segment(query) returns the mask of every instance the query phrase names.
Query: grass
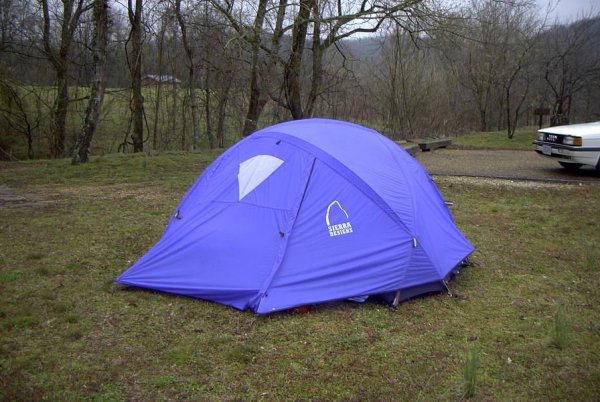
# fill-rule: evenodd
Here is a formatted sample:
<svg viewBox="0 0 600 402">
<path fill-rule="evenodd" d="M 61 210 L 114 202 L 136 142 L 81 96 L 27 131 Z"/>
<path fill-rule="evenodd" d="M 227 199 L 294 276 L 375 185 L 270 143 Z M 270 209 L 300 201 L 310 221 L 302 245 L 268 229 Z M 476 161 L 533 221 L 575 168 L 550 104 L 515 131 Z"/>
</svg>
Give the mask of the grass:
<svg viewBox="0 0 600 402">
<path fill-rule="evenodd" d="M 475 396 L 476 387 L 477 381 L 477 371 L 479 367 L 479 350 L 476 346 L 472 346 L 468 348 L 466 355 L 464 372 L 465 390 L 465 396 L 468 398 Z"/>
<path fill-rule="evenodd" d="M 530 151 L 532 147 L 532 143 L 537 137 L 537 127 L 530 126 L 517 129 L 512 139 L 508 138 L 506 131 L 484 132 L 480 132 L 472 133 L 452 138 L 452 146 L 468 149 L 494 149 L 517 150 L 525 150 Z"/>
<path fill-rule="evenodd" d="M 585 245 L 585 258 L 584 269 L 595 272 L 600 272 L 600 249 L 597 243 L 587 242 Z"/>
<path fill-rule="evenodd" d="M 0 164 L 0 182 L 35 202 L 18 207 L 0 206 L 0 400 L 90 400 L 94 401 L 171 400 L 457 400 L 466 397 L 466 367 L 477 367 L 473 374 L 475 398 L 483 400 L 595 400 L 600 382 L 600 273 L 592 244 L 598 244 L 600 197 L 600 186 L 503 186 L 436 178 L 440 191 L 454 202 L 453 213 L 459 227 L 477 248 L 472 260 L 477 266 L 467 268 L 449 285 L 458 298 L 440 294 L 405 302 L 395 311 L 378 304 L 332 303 L 316 306 L 307 314 L 280 313 L 268 316 L 255 316 L 212 303 L 117 286 L 111 281 L 157 242 L 173 209 L 214 153 L 100 157 L 85 166 L 73 167 L 65 160 Z M 567 345 L 563 349 L 554 346 L 557 328 L 557 305 L 563 318 L 568 318 Z M 477 365 L 465 361 L 465 339 L 477 346 Z"/>
<path fill-rule="evenodd" d="M 562 308 L 560 305 L 558 305 L 555 312 L 554 317 L 554 325 L 552 333 L 552 345 L 558 349 L 562 350 L 568 347 L 570 342 L 570 336 L 569 325 Z"/>
</svg>

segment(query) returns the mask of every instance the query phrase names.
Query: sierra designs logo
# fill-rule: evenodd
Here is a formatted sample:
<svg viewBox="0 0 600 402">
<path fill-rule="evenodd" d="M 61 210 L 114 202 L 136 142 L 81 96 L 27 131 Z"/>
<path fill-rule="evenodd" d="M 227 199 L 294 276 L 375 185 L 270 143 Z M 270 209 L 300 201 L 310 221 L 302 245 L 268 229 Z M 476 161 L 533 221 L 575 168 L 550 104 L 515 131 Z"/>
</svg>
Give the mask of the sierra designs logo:
<svg viewBox="0 0 600 402">
<path fill-rule="evenodd" d="M 330 237 L 333 237 L 353 233 L 353 229 L 347 212 L 342 206 L 339 201 L 335 200 L 330 203 L 327 209 L 326 216 L 326 222 L 328 229 Z"/>
</svg>

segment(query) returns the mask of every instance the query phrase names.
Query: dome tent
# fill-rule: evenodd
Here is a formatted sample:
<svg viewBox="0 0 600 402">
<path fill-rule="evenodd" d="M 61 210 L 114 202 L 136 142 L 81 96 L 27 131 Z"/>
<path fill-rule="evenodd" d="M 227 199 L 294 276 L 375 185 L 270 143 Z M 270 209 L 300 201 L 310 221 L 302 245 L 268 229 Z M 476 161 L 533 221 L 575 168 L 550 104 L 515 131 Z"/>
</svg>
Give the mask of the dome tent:
<svg viewBox="0 0 600 402">
<path fill-rule="evenodd" d="M 375 131 L 355 124 L 325 119 L 306 119 L 278 124 L 258 131 L 231 147 L 209 166 L 190 189 L 174 213 L 162 237 L 152 249 L 117 279 L 118 283 L 217 302 L 242 310 L 248 309 L 263 314 L 307 304 L 374 295 L 396 295 L 395 301 L 444 288 L 444 284 L 474 249 L 456 227 L 443 198 L 426 172 L 416 160 L 393 142 Z"/>
</svg>

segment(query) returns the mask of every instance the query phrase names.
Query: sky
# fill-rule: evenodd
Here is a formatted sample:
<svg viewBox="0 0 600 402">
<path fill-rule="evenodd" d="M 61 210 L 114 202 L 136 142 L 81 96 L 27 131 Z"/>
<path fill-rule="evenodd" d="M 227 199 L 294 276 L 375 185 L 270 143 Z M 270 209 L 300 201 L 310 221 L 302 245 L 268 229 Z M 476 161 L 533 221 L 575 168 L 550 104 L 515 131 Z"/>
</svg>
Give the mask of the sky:
<svg viewBox="0 0 600 402">
<path fill-rule="evenodd" d="M 591 13 L 597 16 L 600 12 L 600 0 L 562 0 L 558 2 L 557 0 L 535 0 L 540 10 L 540 16 L 544 16 L 550 2 L 554 10 L 550 13 L 549 19 L 549 23 L 553 22 L 557 17 L 559 22 L 560 23 L 569 23 L 581 18 L 582 16 L 587 16 Z"/>
</svg>

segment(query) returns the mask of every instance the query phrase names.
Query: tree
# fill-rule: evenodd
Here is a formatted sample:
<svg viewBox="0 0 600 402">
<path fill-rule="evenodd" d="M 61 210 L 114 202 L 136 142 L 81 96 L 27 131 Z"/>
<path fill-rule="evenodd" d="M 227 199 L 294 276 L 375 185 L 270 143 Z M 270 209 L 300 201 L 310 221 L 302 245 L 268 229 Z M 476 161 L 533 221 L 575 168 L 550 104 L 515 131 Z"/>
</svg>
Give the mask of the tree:
<svg viewBox="0 0 600 402">
<path fill-rule="evenodd" d="M 524 104 L 528 96 L 532 75 L 536 37 L 541 27 L 534 17 L 534 11 L 530 2 L 524 0 L 507 2 L 491 0 L 472 0 L 470 9 L 462 11 L 459 15 L 448 19 L 448 25 L 436 39 L 437 46 L 444 58 L 446 67 L 451 77 L 464 89 L 469 101 L 476 108 L 479 131 L 507 129 L 507 137 L 512 138 Z"/>
<path fill-rule="evenodd" d="M 443 90 L 443 84 L 438 75 L 439 63 L 433 51 L 424 43 L 417 44 L 409 34 L 396 26 L 393 33 L 386 35 L 382 40 L 381 61 L 378 68 L 372 70 L 376 81 L 375 87 L 376 95 L 379 100 L 379 107 L 383 114 L 385 125 L 384 131 L 389 133 L 394 138 L 414 138 L 420 135 L 431 135 L 437 131 L 440 119 L 442 103 L 446 97 Z"/>
<path fill-rule="evenodd" d="M 530 6 L 526 3 L 508 3 L 502 7 L 498 21 L 501 33 L 496 44 L 497 51 L 501 55 L 500 60 L 502 67 L 499 74 L 503 94 L 500 104 L 504 103 L 507 135 L 509 139 L 513 138 L 522 112 L 522 108 L 528 96 L 533 78 L 533 70 L 536 53 L 537 42 L 536 40 L 542 27 L 536 20 Z"/>
<path fill-rule="evenodd" d="M 143 152 L 144 140 L 144 100 L 142 92 L 142 58 L 143 32 L 144 28 L 142 19 L 143 7 L 143 0 L 128 0 L 128 14 L 130 25 L 130 31 L 131 53 L 128 62 L 130 74 L 132 97 L 130 106 L 132 114 L 131 118 L 132 120 L 133 131 L 131 136 L 134 152 Z"/>
<path fill-rule="evenodd" d="M 16 16 L 15 11 L 18 7 L 14 4 L 14 0 L 0 0 L 0 53 L 5 52 L 9 47 L 14 38 L 16 30 L 15 23 Z"/>
<path fill-rule="evenodd" d="M 260 57 L 264 23 L 267 11 L 268 0 L 259 0 L 256 13 L 251 31 L 247 29 L 242 21 L 238 21 L 233 13 L 235 2 L 231 1 L 225 1 L 223 6 L 218 0 L 213 3 L 216 9 L 220 11 L 228 20 L 241 37 L 250 44 L 250 79 L 248 107 L 242 135 L 246 136 L 255 131 L 258 125 L 258 120 L 266 103 L 266 94 L 260 82 Z M 276 26 L 281 26 L 285 12 L 285 0 L 284 0 L 278 9 Z M 274 58 L 279 52 L 279 42 L 273 42 L 269 52 Z M 276 30 L 273 34 L 273 41 L 281 37 L 281 33 Z"/>
<path fill-rule="evenodd" d="M 192 113 L 192 145 L 191 149 L 194 150 L 198 148 L 199 144 L 200 131 L 199 126 L 199 115 L 195 87 L 195 68 L 193 48 L 188 38 L 188 31 L 186 22 L 181 11 L 181 0 L 176 0 L 175 7 L 176 16 L 181 32 L 183 45 L 188 62 L 188 93 L 191 111 Z M 214 149 L 214 142 L 212 137 L 209 133 L 209 147 Z"/>
<path fill-rule="evenodd" d="M 249 31 L 245 20 L 235 17 L 244 14 L 234 0 L 213 0 L 213 4 L 230 22 L 240 37 L 248 42 L 251 47 L 251 64 L 249 106 L 243 135 L 249 135 L 256 127 L 267 96 L 287 108 L 294 119 L 298 119 L 313 115 L 315 103 L 320 93 L 323 80 L 323 53 L 333 45 L 344 39 L 360 33 L 376 32 L 386 20 L 408 15 L 417 16 L 424 8 L 424 0 L 389 1 L 385 0 L 363 0 L 359 2 L 346 2 L 327 0 L 300 0 L 298 5 L 281 0 L 277 6 L 268 9 L 268 0 L 259 0 L 254 14 L 253 29 Z M 280 85 L 285 95 L 285 99 L 280 99 L 276 93 L 265 93 L 270 86 L 262 83 L 273 81 L 274 62 L 281 66 L 283 80 Z M 312 27 L 312 68 L 308 86 L 302 78 L 303 59 L 307 50 L 306 41 Z M 287 60 L 280 53 L 281 38 L 284 33 L 292 31 L 292 38 Z M 264 29 L 266 21 L 273 22 L 272 29 Z M 285 17 L 293 21 L 291 25 L 284 26 Z M 310 88 L 308 95 L 303 88 Z"/>
<path fill-rule="evenodd" d="M 166 32 L 172 18 L 172 14 L 169 9 L 164 9 L 160 15 L 160 27 L 155 39 L 156 53 L 156 69 L 155 73 L 161 78 L 164 74 L 164 53 Z M 163 85 L 156 85 L 154 92 L 154 106 L 153 111 L 154 115 L 152 133 L 152 148 L 155 150 L 161 149 L 159 142 L 159 137 L 160 127 L 159 120 L 161 108 Z M 185 141 L 181 148 L 185 149 L 184 148 Z"/>
<path fill-rule="evenodd" d="M 88 162 L 91 151 L 91 142 L 97 127 L 104 97 L 106 80 L 106 69 L 108 38 L 108 0 L 94 0 L 93 16 L 94 24 L 93 51 L 93 56 L 94 74 L 90 88 L 90 96 L 86 112 L 82 129 L 75 141 L 72 157 L 72 164 L 76 164 Z"/>
<path fill-rule="evenodd" d="M 320 93 L 323 80 L 323 54 L 332 46 L 347 38 L 360 34 L 377 32 L 385 21 L 392 20 L 396 21 L 401 27 L 406 28 L 402 22 L 403 18 L 416 19 L 424 19 L 429 16 L 430 11 L 422 0 L 387 1 L 376 1 L 362 0 L 359 4 L 310 0 L 300 1 L 300 8 L 292 26 L 292 49 L 284 72 L 287 106 L 293 118 L 298 119 L 311 116 L 315 108 L 315 103 Z M 302 44 L 306 39 L 306 30 L 309 24 L 313 26 L 312 41 L 312 47 L 311 74 L 309 88 L 309 92 L 304 104 L 302 104 L 302 93 L 305 86 L 299 78 L 301 74 L 301 61 L 306 47 Z M 312 14 L 308 14 L 307 10 L 311 10 Z"/>
<path fill-rule="evenodd" d="M 600 74 L 600 53 L 597 48 L 597 43 L 594 39 L 600 34 L 600 18 L 582 20 L 571 26 L 558 26 L 548 32 L 542 37 L 545 41 L 545 61 L 543 71 L 543 77 L 548 87 L 551 91 L 553 104 L 551 118 L 551 126 L 570 124 L 573 99 L 581 90 L 593 84 L 594 80 L 598 81 Z"/>
<path fill-rule="evenodd" d="M 35 157 L 33 145 L 35 131 L 38 129 L 44 117 L 39 111 L 34 108 L 32 104 L 41 103 L 41 100 L 36 92 L 25 87 L 21 87 L 7 80 L 0 80 L 0 115 L 9 129 L 24 136 L 27 143 L 27 158 L 32 159 Z"/>
<path fill-rule="evenodd" d="M 53 108 L 53 140 L 51 145 L 52 155 L 56 157 L 64 156 L 66 149 L 66 124 L 69 102 L 68 86 L 69 82 L 68 72 L 74 36 L 82 16 L 92 6 L 84 0 L 61 0 L 62 8 L 59 13 L 51 13 L 51 6 L 56 5 L 48 0 L 39 0 L 42 6 L 43 18 L 42 40 L 44 53 L 54 70 L 56 83 L 56 96 Z M 60 25 L 58 33 L 53 28 L 56 24 Z M 54 16 L 58 17 L 58 21 L 53 20 Z"/>
<path fill-rule="evenodd" d="M 480 131 L 489 131 L 492 109 L 498 86 L 498 69 L 501 65 L 494 47 L 494 43 L 499 33 L 496 24 L 498 11 L 496 2 L 492 0 L 472 0 L 470 9 L 464 12 L 449 29 L 445 29 L 441 35 L 438 47 L 444 57 L 445 64 L 451 77 L 465 90 L 476 109 Z"/>
</svg>

